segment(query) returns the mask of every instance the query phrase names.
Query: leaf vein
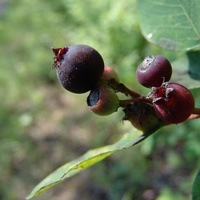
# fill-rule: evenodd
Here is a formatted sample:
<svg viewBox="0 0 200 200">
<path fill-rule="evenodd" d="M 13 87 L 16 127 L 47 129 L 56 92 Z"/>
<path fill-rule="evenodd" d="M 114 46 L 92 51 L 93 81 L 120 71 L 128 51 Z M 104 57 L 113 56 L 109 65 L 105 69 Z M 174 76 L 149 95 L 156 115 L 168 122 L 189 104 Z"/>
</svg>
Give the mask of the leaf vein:
<svg viewBox="0 0 200 200">
<path fill-rule="evenodd" d="M 185 15 L 187 18 L 189 22 L 193 28 L 196 34 L 198 39 L 200 39 L 200 34 L 198 32 L 196 27 L 192 21 L 190 17 L 186 11 L 185 7 L 182 5 L 180 0 L 179 0 L 180 6 L 180 7 L 185 14 Z"/>
</svg>

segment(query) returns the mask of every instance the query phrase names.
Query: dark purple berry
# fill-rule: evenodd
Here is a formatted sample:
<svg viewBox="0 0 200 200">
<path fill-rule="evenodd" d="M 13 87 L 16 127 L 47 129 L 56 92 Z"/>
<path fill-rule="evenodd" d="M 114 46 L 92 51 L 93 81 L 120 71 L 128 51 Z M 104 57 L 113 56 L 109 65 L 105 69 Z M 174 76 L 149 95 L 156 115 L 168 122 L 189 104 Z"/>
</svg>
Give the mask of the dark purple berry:
<svg viewBox="0 0 200 200">
<path fill-rule="evenodd" d="M 104 69 L 104 63 L 103 59 L 99 53 L 96 50 L 89 46 L 85 45 L 72 45 L 72 46 L 61 48 L 52 48 L 53 51 L 55 55 L 54 58 L 54 66 L 56 70 L 57 76 L 59 81 L 65 89 L 71 92 L 76 93 L 84 93 L 94 88 L 100 79 L 103 73 Z"/>
<path fill-rule="evenodd" d="M 119 99 L 118 97 L 112 88 L 101 86 L 98 87 L 92 90 L 87 98 L 87 104 L 90 110 L 96 114 L 102 116 L 110 115 L 111 114 L 117 111 L 117 110 L 119 106 Z"/>
<path fill-rule="evenodd" d="M 172 68 L 170 62 L 164 57 L 160 55 L 155 55 L 157 56 L 150 56 L 146 57 L 143 61 L 138 67 L 136 71 L 136 76 L 140 84 L 146 87 L 160 87 L 163 82 L 167 82 L 170 80 L 172 73 Z"/>
<path fill-rule="evenodd" d="M 163 83 L 160 87 L 156 88 L 152 88 L 152 93 L 151 91 L 150 97 L 153 98 L 153 105 L 156 112 L 158 116 L 159 117 L 164 121 L 170 124 L 173 123 L 177 124 L 183 122 L 188 119 L 188 118 L 192 113 L 194 109 L 195 104 L 193 96 L 189 90 L 185 87 L 179 84 L 175 83 Z"/>
</svg>

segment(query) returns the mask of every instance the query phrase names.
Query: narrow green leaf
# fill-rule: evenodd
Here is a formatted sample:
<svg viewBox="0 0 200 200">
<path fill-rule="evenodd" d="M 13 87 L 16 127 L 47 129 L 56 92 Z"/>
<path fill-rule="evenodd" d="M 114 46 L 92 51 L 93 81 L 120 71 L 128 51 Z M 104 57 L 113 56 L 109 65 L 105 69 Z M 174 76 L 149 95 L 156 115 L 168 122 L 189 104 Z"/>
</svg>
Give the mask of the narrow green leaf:
<svg viewBox="0 0 200 200">
<path fill-rule="evenodd" d="M 200 169 L 197 174 L 193 184 L 192 195 L 192 200 L 200 200 Z"/>
<path fill-rule="evenodd" d="M 137 8 L 138 12 L 138 16 L 141 28 L 142 31 L 147 40 L 163 48 L 171 50 L 185 50 L 200 49 L 200 0 L 158 0 L 160 1 L 154 0 L 138 0 Z"/>
<path fill-rule="evenodd" d="M 71 177 L 79 173 L 94 164 L 109 156 L 115 152 L 119 151 L 120 150 L 128 148 L 139 143 L 148 137 L 151 133 L 142 134 L 142 132 L 137 130 L 136 130 L 132 133 L 130 133 L 124 134 L 122 138 L 117 142 L 111 145 L 110 145 L 92 150 L 89 151 L 77 159 L 71 162 L 65 164 L 48 176 L 35 187 L 26 199 L 30 199 L 49 189 L 55 185 L 61 182 L 66 179 Z"/>
</svg>

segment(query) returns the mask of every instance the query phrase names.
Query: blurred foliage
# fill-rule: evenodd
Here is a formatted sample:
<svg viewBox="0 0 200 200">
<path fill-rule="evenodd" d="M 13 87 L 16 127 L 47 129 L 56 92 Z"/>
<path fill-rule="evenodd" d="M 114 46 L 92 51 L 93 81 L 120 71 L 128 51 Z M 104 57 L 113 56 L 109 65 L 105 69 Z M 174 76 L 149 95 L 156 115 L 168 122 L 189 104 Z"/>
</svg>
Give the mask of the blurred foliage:
<svg viewBox="0 0 200 200">
<path fill-rule="evenodd" d="M 56 80 L 55 72 L 52 68 L 52 56 L 51 47 L 61 47 L 66 45 L 83 43 L 90 45 L 101 53 L 107 65 L 113 66 L 119 74 L 120 80 L 137 91 L 148 92 L 140 86 L 135 79 L 135 70 L 140 61 L 148 54 L 163 54 L 173 61 L 183 52 L 171 52 L 160 49 L 148 43 L 141 34 L 137 20 L 135 0 L 123 0 L 117 1 L 111 0 L 101 1 L 81 0 L 83 1 L 61 0 L 43 1 L 11 0 L 0 2 L 0 30 L 1 34 L 0 41 L 1 45 L 0 52 L 1 67 L 0 72 L 0 97 L 1 101 L 0 114 L 0 199 L 13 200 L 23 199 L 40 180 L 62 164 L 81 155 L 88 149 L 105 145 L 115 141 L 118 136 L 133 129 L 128 122 L 121 123 L 122 111 L 107 117 L 97 117 L 88 111 L 85 101 L 87 94 L 77 95 L 65 91 Z M 199 132 L 200 124 L 198 120 L 164 128 L 138 146 L 121 152 L 109 158 L 88 170 L 89 174 L 85 172 L 81 175 L 74 178 L 67 183 L 57 187 L 37 198 L 58 200 L 65 199 L 73 200 L 78 199 L 113 199 L 117 200 L 146 199 L 189 199 L 194 177 L 200 164 Z M 199 90 L 194 90 L 195 98 L 199 99 Z M 196 104 L 200 106 L 199 100 Z"/>
</svg>

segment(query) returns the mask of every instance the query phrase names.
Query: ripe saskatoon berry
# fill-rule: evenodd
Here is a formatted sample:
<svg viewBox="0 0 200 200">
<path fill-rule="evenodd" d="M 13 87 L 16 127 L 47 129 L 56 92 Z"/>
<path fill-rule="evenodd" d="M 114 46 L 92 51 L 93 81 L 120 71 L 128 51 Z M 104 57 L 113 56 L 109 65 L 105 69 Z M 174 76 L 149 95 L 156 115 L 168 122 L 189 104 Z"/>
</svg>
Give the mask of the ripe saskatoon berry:
<svg viewBox="0 0 200 200">
<path fill-rule="evenodd" d="M 112 88 L 101 86 L 98 87 L 92 90 L 87 98 L 87 104 L 90 110 L 96 114 L 102 116 L 110 115 L 111 114 L 117 111 L 117 110 L 119 106 L 119 99 L 118 97 Z"/>
<path fill-rule="evenodd" d="M 53 51 L 55 55 L 54 58 L 54 64 L 53 64 L 56 70 L 57 76 L 59 81 L 65 89 L 74 93 L 84 93 L 94 88 L 100 79 L 103 73 L 104 67 L 104 63 L 103 59 L 99 53 L 96 50 L 89 46 L 85 45 L 72 45 L 72 46 L 60 48 L 52 48 Z"/>
<path fill-rule="evenodd" d="M 163 83 L 160 87 L 156 88 L 152 88 L 152 91 L 150 95 L 153 99 L 153 105 L 156 112 L 158 116 L 159 117 L 164 121 L 170 124 L 175 122 L 175 124 L 180 123 L 184 121 L 191 115 L 193 110 L 194 110 L 194 104 L 195 104 L 193 96 L 189 90 L 185 87 L 179 84 L 175 83 Z"/>
<path fill-rule="evenodd" d="M 136 76 L 140 84 L 146 87 L 160 87 L 163 82 L 167 82 L 170 80 L 172 73 L 172 68 L 170 62 L 164 57 L 160 55 L 155 55 L 157 56 L 150 56 L 146 57 L 143 61 L 138 67 L 136 71 Z"/>
<path fill-rule="evenodd" d="M 103 74 L 100 80 L 101 83 L 108 83 L 110 79 L 116 79 L 114 80 L 119 81 L 119 78 L 117 73 L 113 68 L 109 66 L 106 66 L 105 65 Z"/>
</svg>

